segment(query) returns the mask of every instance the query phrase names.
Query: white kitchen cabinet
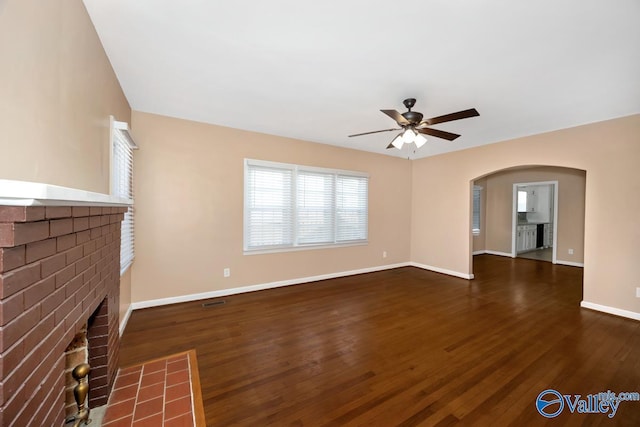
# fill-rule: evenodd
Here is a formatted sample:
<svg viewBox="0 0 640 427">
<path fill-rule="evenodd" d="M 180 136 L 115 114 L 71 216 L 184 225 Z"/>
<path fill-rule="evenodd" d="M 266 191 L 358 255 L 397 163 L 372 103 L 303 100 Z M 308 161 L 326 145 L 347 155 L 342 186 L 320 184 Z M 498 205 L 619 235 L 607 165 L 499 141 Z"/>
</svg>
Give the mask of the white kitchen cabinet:
<svg viewBox="0 0 640 427">
<path fill-rule="evenodd" d="M 524 226 L 519 226 L 517 227 L 516 242 L 516 252 L 521 252 L 525 250 L 524 247 L 525 240 L 524 237 L 525 232 L 524 231 Z"/>
<path fill-rule="evenodd" d="M 517 226 L 516 235 L 516 252 L 521 252 L 535 249 L 537 240 L 537 227 L 534 223 L 533 225 L 523 225 Z"/>
<path fill-rule="evenodd" d="M 527 212 L 537 212 L 538 210 L 538 187 L 528 187 L 527 190 L 527 196 L 526 200 Z"/>
</svg>

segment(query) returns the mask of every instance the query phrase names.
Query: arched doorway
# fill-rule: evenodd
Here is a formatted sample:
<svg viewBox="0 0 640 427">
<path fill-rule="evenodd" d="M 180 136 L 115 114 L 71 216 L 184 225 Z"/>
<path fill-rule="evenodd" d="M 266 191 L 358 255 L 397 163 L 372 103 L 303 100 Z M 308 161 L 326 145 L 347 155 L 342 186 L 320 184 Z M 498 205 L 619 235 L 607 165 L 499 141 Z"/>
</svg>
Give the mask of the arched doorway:
<svg viewBox="0 0 640 427">
<path fill-rule="evenodd" d="M 572 168 L 549 166 L 529 165 L 498 170 L 473 179 L 471 183 L 473 207 L 470 220 L 472 227 L 471 264 L 473 269 L 473 255 L 488 254 L 509 257 L 515 257 L 524 251 L 518 249 L 517 233 L 518 219 L 521 224 L 530 223 L 547 222 L 553 225 L 555 248 L 556 255 L 553 260 L 559 264 L 582 267 L 584 263 L 584 226 L 586 171 Z M 520 182 L 532 185 L 536 183 L 544 184 L 557 182 L 555 197 L 551 203 L 556 212 L 548 214 L 553 218 L 549 220 L 539 220 L 540 213 L 517 213 L 517 205 L 514 207 L 514 192 Z"/>
</svg>

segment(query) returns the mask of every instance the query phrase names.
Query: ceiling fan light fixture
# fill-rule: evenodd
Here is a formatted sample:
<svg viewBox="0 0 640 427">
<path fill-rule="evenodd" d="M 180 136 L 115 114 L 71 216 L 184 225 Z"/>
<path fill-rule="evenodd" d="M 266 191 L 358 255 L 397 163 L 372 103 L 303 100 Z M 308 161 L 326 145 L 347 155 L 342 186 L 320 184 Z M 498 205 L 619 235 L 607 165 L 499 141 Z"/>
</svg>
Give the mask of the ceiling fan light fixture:
<svg viewBox="0 0 640 427">
<path fill-rule="evenodd" d="M 416 136 L 416 132 L 413 129 L 409 127 L 403 132 L 402 137 L 403 141 L 406 143 L 413 143 Z"/>
<path fill-rule="evenodd" d="M 401 132 L 392 142 L 392 144 L 395 148 L 400 149 L 401 149 L 404 142 L 403 138 L 403 134 Z"/>
<path fill-rule="evenodd" d="M 423 146 L 427 141 L 427 140 L 423 135 L 419 134 L 417 134 L 414 140 L 414 142 L 417 148 L 419 148 Z"/>
</svg>

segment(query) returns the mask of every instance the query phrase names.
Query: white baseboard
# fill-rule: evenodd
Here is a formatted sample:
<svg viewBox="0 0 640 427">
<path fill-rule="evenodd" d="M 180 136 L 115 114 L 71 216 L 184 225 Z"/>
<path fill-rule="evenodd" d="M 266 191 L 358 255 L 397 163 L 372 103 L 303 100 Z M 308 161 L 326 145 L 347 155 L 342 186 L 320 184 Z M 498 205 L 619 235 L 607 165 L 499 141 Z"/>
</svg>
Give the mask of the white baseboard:
<svg viewBox="0 0 640 427">
<path fill-rule="evenodd" d="M 614 315 L 632 319 L 640 321 L 640 313 L 635 312 L 617 308 L 598 304 L 585 301 L 581 301 L 581 307 Z"/>
<path fill-rule="evenodd" d="M 470 280 L 474 278 L 474 274 L 469 274 L 458 272 L 451 270 L 441 268 L 422 264 L 413 262 L 410 262 L 409 265 L 423 269 L 452 276 Z"/>
<path fill-rule="evenodd" d="M 152 307 L 193 301 L 228 296 L 243 293 L 269 289 L 336 278 L 385 270 L 408 266 L 412 263 L 399 263 L 394 264 L 328 274 L 288 280 L 239 287 L 186 295 L 136 302 L 130 304 L 133 310 Z"/>
<path fill-rule="evenodd" d="M 583 268 L 584 267 L 584 263 L 572 262 L 570 261 L 556 260 L 556 264 L 564 265 L 568 266 L 579 267 Z"/>
<path fill-rule="evenodd" d="M 513 255 L 510 253 L 497 251 L 489 250 L 485 250 L 485 254 L 500 256 L 513 258 Z"/>
<path fill-rule="evenodd" d="M 508 257 L 513 257 L 511 253 L 489 250 L 478 250 L 480 251 L 475 251 L 471 254 L 474 255 L 480 255 L 485 254 L 501 256 Z"/>
<path fill-rule="evenodd" d="M 130 304 L 124 316 L 124 317 L 120 323 L 119 331 L 119 335 L 122 336 L 125 329 L 128 321 L 132 312 L 133 308 L 132 309 L 133 304 Z"/>
</svg>

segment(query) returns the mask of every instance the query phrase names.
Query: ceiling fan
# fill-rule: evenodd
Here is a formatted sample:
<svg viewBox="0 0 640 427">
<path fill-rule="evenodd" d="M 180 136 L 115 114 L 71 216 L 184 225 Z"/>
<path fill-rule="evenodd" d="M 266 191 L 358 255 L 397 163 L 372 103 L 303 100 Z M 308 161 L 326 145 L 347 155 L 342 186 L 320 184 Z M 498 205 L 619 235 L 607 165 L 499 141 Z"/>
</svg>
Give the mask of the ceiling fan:
<svg viewBox="0 0 640 427">
<path fill-rule="evenodd" d="M 394 128 L 362 133 L 351 135 L 348 137 L 353 137 L 377 133 L 402 130 L 387 147 L 401 149 L 404 143 L 415 143 L 418 148 L 426 143 L 426 139 L 423 134 L 437 137 L 452 141 L 459 137 L 460 135 L 427 127 L 432 125 L 472 117 L 479 116 L 478 111 L 474 108 L 427 119 L 423 119 L 423 114 L 415 111 L 411 110 L 417 101 L 414 98 L 404 99 L 403 104 L 409 110 L 401 114 L 395 110 L 379 110 L 383 113 L 395 120 L 399 128 Z"/>
</svg>

